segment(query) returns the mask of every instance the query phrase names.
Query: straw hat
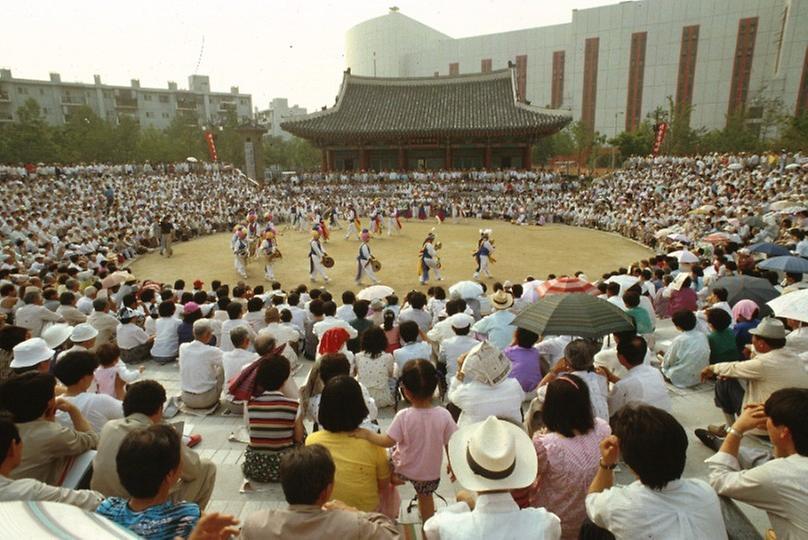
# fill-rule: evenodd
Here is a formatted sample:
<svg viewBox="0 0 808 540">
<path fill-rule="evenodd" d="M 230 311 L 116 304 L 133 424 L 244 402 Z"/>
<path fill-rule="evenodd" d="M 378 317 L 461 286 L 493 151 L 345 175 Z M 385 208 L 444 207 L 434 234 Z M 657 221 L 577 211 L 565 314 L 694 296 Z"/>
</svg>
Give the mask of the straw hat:
<svg viewBox="0 0 808 540">
<path fill-rule="evenodd" d="M 771 339 L 785 339 L 785 329 L 783 324 L 780 320 L 770 317 L 764 317 L 756 328 L 750 329 L 748 333 L 759 337 Z"/>
<path fill-rule="evenodd" d="M 13 358 L 9 366 L 11 368 L 24 368 L 34 366 L 53 357 L 55 351 L 49 347 L 44 339 L 40 338 L 31 338 L 20 343 L 12 348 Z"/>
<path fill-rule="evenodd" d="M 509 490 L 522 488 L 529 485 L 535 480 L 537 472 L 537 463 L 535 450 L 529 436 L 517 425 L 490 416 L 484 421 L 461 428 L 452 435 L 448 447 L 448 456 L 453 471 L 458 481 L 464 488 L 475 491 Z"/>
<path fill-rule="evenodd" d="M 493 294 L 490 298 L 493 304 L 493 307 L 498 310 L 504 310 L 510 308 L 513 304 L 514 300 L 512 295 L 503 290 L 500 290 Z"/>
</svg>

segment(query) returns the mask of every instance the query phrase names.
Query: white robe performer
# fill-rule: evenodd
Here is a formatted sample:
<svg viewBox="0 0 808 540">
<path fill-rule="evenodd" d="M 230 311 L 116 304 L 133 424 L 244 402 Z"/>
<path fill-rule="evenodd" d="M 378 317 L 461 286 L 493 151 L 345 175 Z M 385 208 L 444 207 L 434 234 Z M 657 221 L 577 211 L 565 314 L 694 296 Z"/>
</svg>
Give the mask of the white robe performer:
<svg viewBox="0 0 808 540">
<path fill-rule="evenodd" d="M 474 279 L 478 279 L 483 274 L 490 279 L 492 275 L 489 270 L 490 257 L 494 250 L 494 248 L 489 239 L 491 233 L 490 229 L 480 230 L 481 237 L 479 241 L 477 251 L 473 254 L 477 262 L 477 267 L 474 273 Z"/>
<path fill-rule="evenodd" d="M 272 266 L 275 259 L 275 255 L 277 248 L 274 231 L 270 230 L 265 233 L 265 237 L 260 246 L 260 250 L 265 262 L 264 268 L 265 272 L 265 278 L 272 282 L 275 278 L 273 268 Z"/>
<path fill-rule="evenodd" d="M 310 251 L 309 255 L 310 263 L 310 277 L 311 281 L 316 282 L 317 275 L 320 275 L 326 283 L 330 280 L 329 279 L 325 272 L 325 268 L 322 263 L 322 259 L 326 254 L 319 241 L 320 235 L 319 231 L 313 229 L 312 234 L 312 238 L 310 242 Z"/>
<path fill-rule="evenodd" d="M 362 243 L 359 249 L 359 253 L 357 257 L 357 273 L 355 279 L 356 285 L 361 285 L 363 276 L 366 275 L 369 277 L 373 284 L 377 284 L 379 281 L 376 277 L 371 264 L 371 251 L 368 243 L 370 239 L 370 234 L 367 229 L 363 229 L 361 236 Z"/>
<path fill-rule="evenodd" d="M 433 243 L 435 236 L 433 232 L 430 232 L 427 237 L 420 251 L 420 267 L 421 271 L 420 282 L 423 285 L 427 283 L 429 279 L 429 272 L 432 270 L 437 281 L 441 281 L 442 279 L 439 268 L 439 261 L 436 250 Z"/>
<path fill-rule="evenodd" d="M 359 221 L 356 210 L 351 203 L 348 208 L 346 219 L 347 219 L 347 228 L 345 236 L 345 239 L 347 239 L 352 235 L 356 235 L 357 239 L 359 239 L 359 230 L 358 232 Z"/>
<path fill-rule="evenodd" d="M 247 278 L 246 264 L 249 253 L 249 248 L 247 242 L 246 243 L 247 232 L 245 228 L 240 225 L 236 230 L 231 240 L 231 246 L 234 256 L 234 265 L 237 272 L 242 278 Z"/>
</svg>

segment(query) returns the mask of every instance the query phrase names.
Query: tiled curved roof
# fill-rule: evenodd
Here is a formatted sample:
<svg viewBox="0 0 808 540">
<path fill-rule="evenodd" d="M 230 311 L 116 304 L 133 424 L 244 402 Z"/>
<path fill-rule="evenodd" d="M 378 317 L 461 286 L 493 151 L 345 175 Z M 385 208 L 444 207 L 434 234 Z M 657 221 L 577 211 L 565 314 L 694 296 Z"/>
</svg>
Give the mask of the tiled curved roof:
<svg viewBox="0 0 808 540">
<path fill-rule="evenodd" d="M 516 98 L 513 67 L 488 73 L 424 78 L 378 78 L 354 76 L 346 72 L 337 102 L 334 107 L 285 121 L 280 125 L 283 129 L 298 136 L 321 142 L 392 140 L 433 137 L 542 136 L 557 132 L 571 121 L 570 111 L 545 109 L 518 102 Z"/>
</svg>

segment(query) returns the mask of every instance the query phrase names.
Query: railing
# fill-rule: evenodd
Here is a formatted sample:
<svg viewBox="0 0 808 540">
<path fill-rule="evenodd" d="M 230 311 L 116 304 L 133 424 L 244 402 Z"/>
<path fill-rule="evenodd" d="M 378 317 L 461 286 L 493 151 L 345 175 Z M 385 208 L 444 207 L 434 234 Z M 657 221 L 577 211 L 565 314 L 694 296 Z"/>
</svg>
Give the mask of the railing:
<svg viewBox="0 0 808 540">
<path fill-rule="evenodd" d="M 62 96 L 61 101 L 62 105 L 86 105 L 87 101 L 85 97 Z"/>
<path fill-rule="evenodd" d="M 117 108 L 137 108 L 138 106 L 137 100 L 133 98 L 127 98 L 118 96 L 120 97 L 116 97 L 115 102 Z"/>
</svg>

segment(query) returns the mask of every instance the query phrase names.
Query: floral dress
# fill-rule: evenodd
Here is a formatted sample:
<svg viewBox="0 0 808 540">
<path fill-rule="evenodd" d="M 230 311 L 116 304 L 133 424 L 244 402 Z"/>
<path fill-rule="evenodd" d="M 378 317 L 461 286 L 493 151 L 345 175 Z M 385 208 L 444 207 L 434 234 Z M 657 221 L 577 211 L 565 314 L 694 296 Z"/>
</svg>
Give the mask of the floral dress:
<svg viewBox="0 0 808 540">
<path fill-rule="evenodd" d="M 360 382 L 366 387 L 371 397 L 375 400 L 377 407 L 381 408 L 391 406 L 394 404 L 393 394 L 391 390 L 391 380 L 394 374 L 394 367 L 395 363 L 393 357 L 390 353 L 383 353 L 377 357 L 373 358 L 366 352 L 362 351 L 356 355 L 355 360 L 357 373 L 356 378 Z"/>
</svg>

